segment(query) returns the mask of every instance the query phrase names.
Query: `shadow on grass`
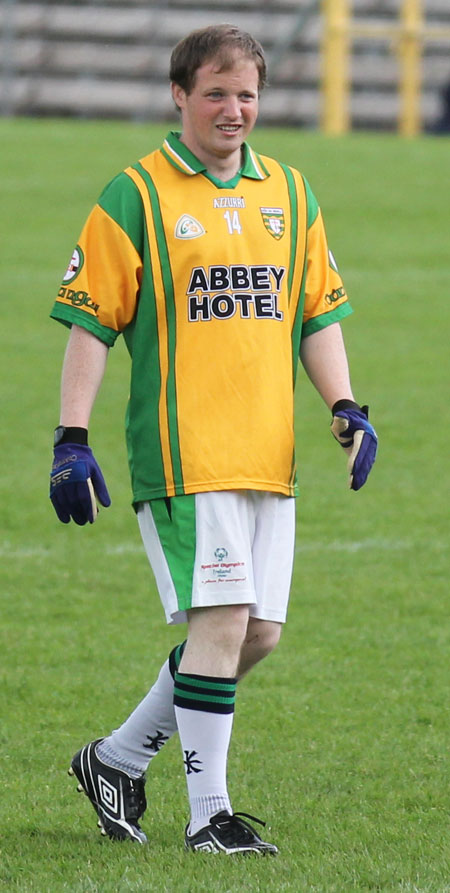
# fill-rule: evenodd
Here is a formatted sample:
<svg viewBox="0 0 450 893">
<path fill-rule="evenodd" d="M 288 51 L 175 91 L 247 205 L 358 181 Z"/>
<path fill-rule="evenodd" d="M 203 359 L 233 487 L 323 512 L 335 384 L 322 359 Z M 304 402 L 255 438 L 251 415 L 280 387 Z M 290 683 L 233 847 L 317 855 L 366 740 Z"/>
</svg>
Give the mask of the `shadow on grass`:
<svg viewBox="0 0 450 893">
<path fill-rule="evenodd" d="M 102 834 L 95 826 L 95 817 L 93 817 L 94 824 L 83 828 L 66 825 L 34 824 L 22 824 L 3 831 L 0 846 L 1 857 L 17 858 L 17 854 L 26 852 L 31 859 L 33 851 L 50 854 L 53 849 L 60 859 L 68 855 L 79 858 L 81 854 L 86 855 L 101 852 L 107 857 L 113 853 L 119 855 L 137 857 L 141 858 L 146 853 L 170 851 L 177 852 L 184 852 L 184 826 L 171 827 L 167 823 L 162 826 L 160 822 L 148 823 L 143 828 L 148 837 L 148 843 L 142 846 L 129 840 L 123 841 L 112 840 Z"/>
</svg>

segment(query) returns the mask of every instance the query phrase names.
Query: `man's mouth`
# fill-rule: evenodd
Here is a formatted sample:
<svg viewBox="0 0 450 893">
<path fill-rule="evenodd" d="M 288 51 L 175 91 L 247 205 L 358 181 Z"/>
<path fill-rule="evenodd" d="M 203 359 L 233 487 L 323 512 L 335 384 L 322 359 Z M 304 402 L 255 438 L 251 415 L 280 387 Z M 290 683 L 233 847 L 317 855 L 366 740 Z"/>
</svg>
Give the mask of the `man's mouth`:
<svg viewBox="0 0 450 893">
<path fill-rule="evenodd" d="M 222 132 L 231 133 L 235 133 L 239 131 L 241 127 L 242 126 L 240 124 L 232 125 L 221 124 L 223 125 L 217 125 L 218 129 L 222 131 Z"/>
</svg>

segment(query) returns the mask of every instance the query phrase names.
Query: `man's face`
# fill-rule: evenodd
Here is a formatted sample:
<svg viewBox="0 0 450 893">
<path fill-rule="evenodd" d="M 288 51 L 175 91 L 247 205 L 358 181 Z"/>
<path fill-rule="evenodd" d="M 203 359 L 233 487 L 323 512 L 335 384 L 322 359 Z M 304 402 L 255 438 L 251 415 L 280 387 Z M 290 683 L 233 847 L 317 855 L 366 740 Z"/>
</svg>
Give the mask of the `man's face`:
<svg viewBox="0 0 450 893">
<path fill-rule="evenodd" d="M 228 70 L 218 71 L 219 63 L 217 59 L 207 62 L 197 70 L 193 88 L 188 95 L 177 83 L 172 85 L 173 99 L 181 110 L 183 130 L 182 139 L 191 151 L 203 162 L 220 158 L 226 158 L 238 152 L 256 122 L 258 110 L 258 70 L 254 61 L 239 54 L 235 58 L 233 67 Z"/>
</svg>

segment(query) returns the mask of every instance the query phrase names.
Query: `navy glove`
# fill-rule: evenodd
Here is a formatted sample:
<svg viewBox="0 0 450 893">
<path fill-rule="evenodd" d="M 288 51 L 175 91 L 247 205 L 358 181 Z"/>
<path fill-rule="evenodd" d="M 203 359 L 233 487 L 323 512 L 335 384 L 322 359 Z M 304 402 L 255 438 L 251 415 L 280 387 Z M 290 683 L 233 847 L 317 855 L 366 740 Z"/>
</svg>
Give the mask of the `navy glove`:
<svg viewBox="0 0 450 893">
<path fill-rule="evenodd" d="M 85 444 L 67 442 L 59 444 L 54 447 L 54 459 L 50 476 L 50 497 L 60 522 L 69 523 L 71 518 L 79 525 L 83 525 L 94 522 L 98 513 L 97 498 L 102 506 L 107 507 L 112 503 L 101 471 L 89 447 Z"/>
<path fill-rule="evenodd" d="M 350 400 L 341 400 L 335 403 L 332 410 L 333 417 L 331 425 L 332 434 L 344 449 L 348 456 L 349 485 L 351 489 L 356 490 L 360 489 L 366 481 L 376 457 L 378 441 L 377 435 L 373 427 L 368 420 L 368 406 L 362 407 Z"/>
</svg>

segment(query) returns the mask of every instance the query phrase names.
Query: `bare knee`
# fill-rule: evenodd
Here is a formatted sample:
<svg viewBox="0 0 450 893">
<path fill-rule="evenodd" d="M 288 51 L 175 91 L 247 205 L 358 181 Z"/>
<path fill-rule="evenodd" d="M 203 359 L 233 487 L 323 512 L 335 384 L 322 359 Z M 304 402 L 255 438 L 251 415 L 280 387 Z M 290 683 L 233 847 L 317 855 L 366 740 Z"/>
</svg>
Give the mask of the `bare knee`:
<svg viewBox="0 0 450 893">
<path fill-rule="evenodd" d="M 226 676 L 236 676 L 242 646 L 248 630 L 248 605 L 232 605 L 193 609 L 189 612 L 187 643 L 180 666 L 180 671 L 207 675 Z"/>
<path fill-rule="evenodd" d="M 241 676 L 247 672 L 258 662 L 264 658 L 275 648 L 279 641 L 281 634 L 282 624 L 277 622 L 260 620 L 256 618 L 249 618 L 246 636 L 241 651 L 238 674 Z"/>
</svg>

